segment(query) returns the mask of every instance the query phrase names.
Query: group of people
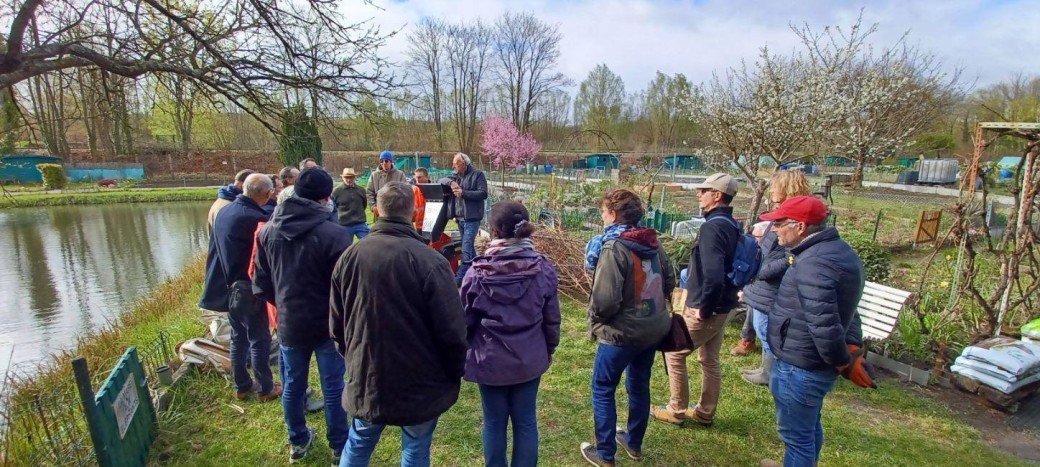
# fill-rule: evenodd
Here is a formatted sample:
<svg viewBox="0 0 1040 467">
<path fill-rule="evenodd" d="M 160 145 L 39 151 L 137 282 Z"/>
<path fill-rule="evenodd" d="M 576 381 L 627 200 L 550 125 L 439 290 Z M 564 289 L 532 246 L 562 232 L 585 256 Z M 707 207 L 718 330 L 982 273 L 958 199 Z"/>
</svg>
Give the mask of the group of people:
<svg viewBox="0 0 1040 467">
<path fill-rule="evenodd" d="M 453 157 L 454 178 L 440 181 L 451 191 L 447 215 L 459 224 L 464 258 L 455 274 L 445 257 L 427 245 L 421 231 L 422 192 L 394 167 L 392 153 L 384 151 L 366 189 L 357 185 L 354 169 L 344 169 L 340 186 L 312 160 L 273 176 L 240 171 L 233 184 L 221 189 L 210 215 L 212 230 L 201 308 L 227 313 L 232 329 L 230 356 L 237 398 L 267 401 L 281 398 L 293 463 L 305 457 L 317 435 L 303 417 L 310 361 L 315 356 L 325 403 L 326 437 L 336 466 L 366 466 L 386 426 L 401 427 L 403 466 L 429 465 L 431 441 L 439 417 L 457 402 L 462 379 L 478 384 L 483 412 L 483 447 L 486 466 L 529 466 L 538 464 L 537 399 L 541 377 L 549 368 L 561 334 L 556 270 L 531 240 L 535 227 L 526 208 L 517 201 L 500 201 L 490 208 L 486 224 L 492 240 L 479 257 L 473 244 L 485 214 L 487 180 L 464 153 Z M 784 466 L 815 466 L 823 443 L 821 404 L 840 374 L 865 387 L 873 384 L 862 361 L 859 321 L 855 311 L 864 283 L 861 262 L 833 227 L 826 227 L 827 207 L 808 193 L 808 184 L 800 173 L 784 171 L 773 176 L 769 192 L 776 209 L 763 215 L 754 235 L 761 242 L 762 266 L 751 284 L 734 284 L 733 267 L 743 232 L 730 207 L 739 187 L 731 175 L 714 174 L 696 187 L 704 220 L 693 246 L 686 274 L 681 320 L 673 320 L 671 300 L 678 276 L 653 230 L 642 226 L 645 205 L 634 192 L 614 187 L 598 202 L 605 231 L 587 243 L 585 263 L 593 278 L 588 308 L 589 333 L 598 341 L 591 380 L 595 440 L 579 446 L 581 456 L 595 466 L 613 466 L 619 447 L 630 457 L 639 461 L 650 417 L 676 426 L 691 422 L 709 428 L 715 419 L 722 386 L 720 355 L 727 317 L 743 301 L 764 348 L 761 366 L 744 376 L 768 384 L 776 404 L 778 432 L 786 447 Z M 664 354 L 670 393 L 666 405 L 651 405 L 650 380 L 655 353 L 679 322 L 692 339 L 692 347 Z M 686 359 L 696 350 L 702 369 L 701 394 L 692 407 Z M 615 395 L 623 373 L 629 398 L 627 424 L 618 427 Z M 274 381 L 269 364 L 272 326 L 278 336 L 280 385 Z M 431 183 L 427 171 L 416 170 L 414 184 Z M 512 454 L 507 456 L 507 428 L 512 425 Z M 368 208 L 376 219 L 370 227 L 366 221 Z M 287 186 L 278 195 L 277 181 Z"/>
<path fill-rule="evenodd" d="M 726 174 L 714 174 L 695 187 L 703 217 L 685 274 L 685 296 L 680 321 L 671 320 L 665 302 L 675 286 L 675 278 L 653 230 L 638 226 L 644 214 L 638 195 L 623 189 L 610 190 L 603 198 L 600 209 L 606 230 L 587 246 L 586 267 L 595 271 L 589 308 L 590 329 L 599 342 L 593 367 L 592 385 L 595 443 L 581 443 L 581 455 L 594 466 L 614 466 L 619 446 L 631 459 L 642 459 L 643 438 L 650 418 L 678 427 L 690 423 L 710 428 L 715 420 L 722 387 L 720 355 L 728 314 L 744 303 L 751 308 L 750 318 L 764 345 L 761 367 L 745 372 L 744 377 L 751 382 L 768 385 L 776 407 L 778 433 L 785 445 L 784 466 L 815 466 L 818 462 L 824 439 L 821 421 L 822 402 L 840 374 L 861 387 L 873 387 L 869 369 L 863 360 L 860 324 L 856 309 L 864 284 L 862 263 L 854 251 L 826 221 L 829 211 L 822 201 L 810 195 L 807 180 L 799 171 L 780 171 L 771 178 L 770 197 L 775 209 L 760 216 L 753 235 L 760 243 L 761 265 L 751 283 L 738 282 L 734 268 L 744 233 L 730 206 L 739 189 L 736 179 Z M 676 326 L 686 329 L 693 346 L 663 354 L 669 382 L 669 399 L 666 405 L 651 405 L 649 384 L 654 353 Z M 700 395 L 692 407 L 686 359 L 696 350 L 702 370 Z M 626 374 L 629 412 L 626 426 L 617 426 L 615 394 L 622 372 Z M 762 466 L 782 465 L 765 458 Z"/>
</svg>

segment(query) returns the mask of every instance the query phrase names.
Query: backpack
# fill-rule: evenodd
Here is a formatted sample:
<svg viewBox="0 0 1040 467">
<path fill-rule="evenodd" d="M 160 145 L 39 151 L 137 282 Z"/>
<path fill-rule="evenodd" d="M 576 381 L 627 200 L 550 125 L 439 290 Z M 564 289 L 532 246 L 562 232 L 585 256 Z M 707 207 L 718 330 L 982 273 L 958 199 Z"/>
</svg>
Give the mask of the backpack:
<svg viewBox="0 0 1040 467">
<path fill-rule="evenodd" d="M 709 221 L 717 219 L 724 220 L 738 230 L 738 239 L 734 256 L 732 263 L 732 272 L 727 274 L 727 280 L 734 287 L 741 288 L 751 283 L 756 277 L 762 262 L 760 245 L 752 235 L 744 233 L 737 222 L 729 217 L 717 216 L 709 219 Z"/>
</svg>

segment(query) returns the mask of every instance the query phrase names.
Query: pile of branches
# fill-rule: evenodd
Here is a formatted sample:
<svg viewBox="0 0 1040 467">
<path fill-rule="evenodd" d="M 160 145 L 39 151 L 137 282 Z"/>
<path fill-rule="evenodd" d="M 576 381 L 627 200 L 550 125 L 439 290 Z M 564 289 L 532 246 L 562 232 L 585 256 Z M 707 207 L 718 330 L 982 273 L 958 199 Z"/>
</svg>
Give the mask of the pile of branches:
<svg viewBox="0 0 1040 467">
<path fill-rule="evenodd" d="M 559 280 L 559 292 L 578 302 L 586 302 L 591 292 L 592 274 L 584 269 L 585 257 L 585 242 L 570 235 L 565 231 L 557 229 L 544 227 L 535 232 L 533 237 L 536 249 L 546 255 L 554 264 Z"/>
</svg>

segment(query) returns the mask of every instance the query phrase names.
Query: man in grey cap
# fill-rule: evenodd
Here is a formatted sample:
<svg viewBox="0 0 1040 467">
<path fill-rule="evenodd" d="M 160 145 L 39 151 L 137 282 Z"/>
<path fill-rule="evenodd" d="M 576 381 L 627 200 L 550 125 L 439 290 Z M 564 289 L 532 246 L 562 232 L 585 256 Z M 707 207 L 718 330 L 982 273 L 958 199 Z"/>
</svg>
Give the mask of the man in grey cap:
<svg viewBox="0 0 1040 467">
<path fill-rule="evenodd" d="M 693 350 L 666 353 L 671 397 L 668 405 L 651 407 L 651 413 L 657 420 L 676 425 L 682 425 L 689 420 L 706 427 L 712 425 L 721 389 L 721 373 L 720 354 L 728 312 L 738 305 L 737 288 L 726 279 L 731 270 L 742 229 L 732 216 L 733 209 L 730 205 L 737 192 L 737 182 L 732 176 L 721 173 L 710 175 L 703 183 L 697 185 L 699 205 L 706 217 L 693 246 L 688 270 L 687 297 L 682 314 L 698 351 L 698 359 L 702 367 L 702 381 L 700 399 L 694 407 L 688 407 L 690 396 L 686 360 Z"/>
</svg>

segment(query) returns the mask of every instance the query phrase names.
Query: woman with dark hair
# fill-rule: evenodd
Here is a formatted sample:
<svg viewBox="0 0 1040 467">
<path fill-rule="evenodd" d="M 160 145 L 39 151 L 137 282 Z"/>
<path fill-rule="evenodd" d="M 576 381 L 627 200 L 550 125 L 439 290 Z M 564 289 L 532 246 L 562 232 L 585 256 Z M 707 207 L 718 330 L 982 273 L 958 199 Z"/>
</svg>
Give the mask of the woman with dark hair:
<svg viewBox="0 0 1040 467">
<path fill-rule="evenodd" d="M 541 375 L 549 368 L 552 355 L 559 342 L 561 321 L 557 289 L 558 281 L 555 269 L 543 255 L 535 250 L 531 236 L 534 231 L 527 209 L 518 201 L 501 201 L 492 207 L 489 218 L 492 240 L 484 255 L 476 257 L 463 279 L 460 292 L 465 312 L 468 348 L 464 376 L 466 380 L 478 383 L 483 407 L 483 448 L 486 466 L 536 466 L 538 458 L 538 434 L 536 412 L 536 400 Z M 513 430 L 513 450 L 510 464 L 506 460 L 506 424 L 511 421 Z"/>
<path fill-rule="evenodd" d="M 665 302 L 675 285 L 675 278 L 670 261 L 658 242 L 656 230 L 637 226 L 645 213 L 642 202 L 635 193 L 622 189 L 611 189 L 601 198 L 600 209 L 606 232 L 591 239 L 586 250 L 586 267 L 594 272 L 592 288 L 588 310 L 591 334 L 599 341 L 592 376 L 592 391 L 596 444 L 582 443 L 580 448 L 583 457 L 595 466 L 613 466 L 618 445 L 634 460 L 642 459 L 642 444 L 650 414 L 650 376 L 655 350 L 670 329 L 670 313 Z M 629 399 L 627 429 L 616 428 L 617 416 L 615 396 L 623 372 L 626 373 L 626 387 Z"/>
</svg>

